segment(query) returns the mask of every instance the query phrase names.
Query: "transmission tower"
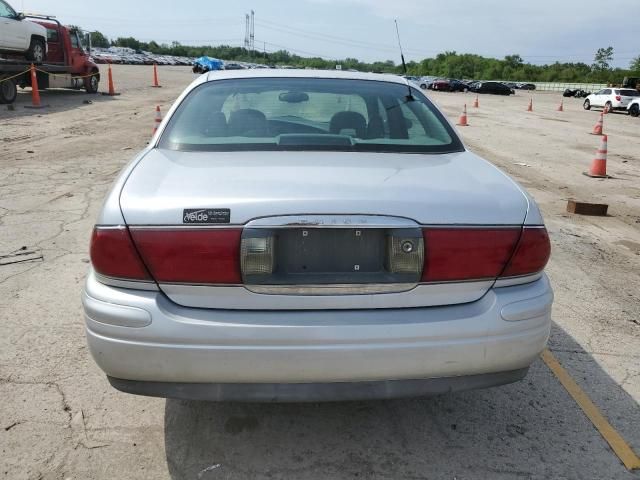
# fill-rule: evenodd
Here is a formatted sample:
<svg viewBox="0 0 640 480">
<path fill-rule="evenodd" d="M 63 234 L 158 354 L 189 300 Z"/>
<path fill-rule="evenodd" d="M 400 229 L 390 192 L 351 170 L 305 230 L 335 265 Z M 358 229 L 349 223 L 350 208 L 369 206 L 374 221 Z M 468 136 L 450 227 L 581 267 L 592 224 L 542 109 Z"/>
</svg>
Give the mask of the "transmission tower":
<svg viewBox="0 0 640 480">
<path fill-rule="evenodd" d="M 250 19 L 248 14 L 245 14 L 245 31 L 244 44 L 244 48 L 248 50 L 250 47 Z"/>
<path fill-rule="evenodd" d="M 251 10 L 250 31 L 250 45 L 251 51 L 255 51 L 255 40 L 254 19 L 254 10 Z"/>
</svg>

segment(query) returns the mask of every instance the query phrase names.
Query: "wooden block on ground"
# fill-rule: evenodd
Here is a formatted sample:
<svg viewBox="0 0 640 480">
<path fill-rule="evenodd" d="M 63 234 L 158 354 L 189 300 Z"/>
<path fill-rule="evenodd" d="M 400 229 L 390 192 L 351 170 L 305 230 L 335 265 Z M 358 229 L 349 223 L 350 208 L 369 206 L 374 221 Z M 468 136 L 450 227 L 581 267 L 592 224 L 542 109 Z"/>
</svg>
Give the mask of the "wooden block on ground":
<svg viewBox="0 0 640 480">
<path fill-rule="evenodd" d="M 607 216 L 608 204 L 600 204 L 584 202 L 580 202 L 573 199 L 569 199 L 567 205 L 567 212 L 572 213 L 584 215 L 599 216 Z"/>
</svg>

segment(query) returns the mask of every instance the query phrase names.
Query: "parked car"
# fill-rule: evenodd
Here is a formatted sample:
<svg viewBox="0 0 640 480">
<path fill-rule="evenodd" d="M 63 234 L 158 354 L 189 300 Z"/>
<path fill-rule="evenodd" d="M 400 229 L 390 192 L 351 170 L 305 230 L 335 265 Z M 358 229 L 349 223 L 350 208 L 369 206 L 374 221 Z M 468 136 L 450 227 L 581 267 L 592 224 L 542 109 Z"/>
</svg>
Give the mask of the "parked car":
<svg viewBox="0 0 640 480">
<path fill-rule="evenodd" d="M 490 81 L 481 81 L 473 84 L 469 87 L 470 91 L 477 93 L 484 93 L 500 95 L 510 95 L 516 92 L 510 88 L 506 85 L 500 82 Z"/>
<path fill-rule="evenodd" d="M 516 84 L 516 88 L 518 89 L 527 90 L 534 90 L 536 89 L 536 85 L 531 83 L 525 83 L 521 82 Z"/>
<path fill-rule="evenodd" d="M 23 55 L 26 59 L 31 60 L 36 63 L 42 63 L 45 59 L 47 51 L 46 44 L 47 33 L 45 27 L 30 21 L 26 20 L 24 14 L 18 13 L 4 0 L 0 0 L 0 53 L 9 54 L 16 54 Z"/>
<path fill-rule="evenodd" d="M 465 92 L 469 91 L 469 84 L 466 82 L 460 80 L 454 79 L 449 79 L 449 85 L 450 91 L 455 92 Z"/>
<path fill-rule="evenodd" d="M 425 77 L 420 77 L 418 81 L 415 83 L 418 83 L 421 89 L 425 90 L 427 89 L 431 89 L 432 84 L 437 78 L 438 77 L 428 76 L 423 76 Z"/>
<path fill-rule="evenodd" d="M 247 68 L 243 65 L 239 63 L 231 62 L 224 62 L 224 69 L 227 70 L 243 70 Z"/>
<path fill-rule="evenodd" d="M 431 84 L 431 89 L 435 91 L 450 91 L 451 89 L 451 85 L 448 79 L 438 78 L 440 79 L 435 79 Z"/>
<path fill-rule="evenodd" d="M 585 110 L 589 110 L 593 107 L 608 107 L 609 111 L 620 110 L 626 110 L 630 102 L 640 96 L 640 91 L 633 89 L 626 89 L 606 88 L 588 96 L 585 100 L 583 106 Z"/>
<path fill-rule="evenodd" d="M 94 229 L 90 248 L 92 265 L 84 286 L 83 301 L 89 350 L 115 389 L 137 394 L 209 400 L 306 401 L 415 396 L 496 385 L 521 380 L 544 347 L 550 331 L 553 293 L 543 270 L 550 254 L 549 238 L 536 202 L 501 170 L 466 149 L 455 130 L 429 99 L 417 88 L 397 76 L 334 71 L 250 69 L 200 75 L 175 102 L 150 143 L 121 173 L 107 197 Z"/>
<path fill-rule="evenodd" d="M 563 93 L 563 97 L 567 97 L 584 98 L 585 98 L 592 94 L 582 89 L 567 89 L 569 88 L 565 89 Z"/>
<path fill-rule="evenodd" d="M 627 108 L 628 114 L 634 117 L 638 117 L 640 114 L 640 97 L 636 97 L 628 104 Z"/>
</svg>

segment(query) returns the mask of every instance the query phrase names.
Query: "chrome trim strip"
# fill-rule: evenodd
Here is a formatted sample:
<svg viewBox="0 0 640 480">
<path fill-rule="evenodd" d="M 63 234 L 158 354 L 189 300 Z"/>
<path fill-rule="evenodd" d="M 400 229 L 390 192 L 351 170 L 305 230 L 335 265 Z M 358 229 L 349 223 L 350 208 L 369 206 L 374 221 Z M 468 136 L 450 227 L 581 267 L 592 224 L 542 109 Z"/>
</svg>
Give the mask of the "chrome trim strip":
<svg viewBox="0 0 640 480">
<path fill-rule="evenodd" d="M 388 283 L 390 284 L 338 284 L 316 285 L 244 285 L 246 289 L 254 293 L 270 295 L 313 295 L 317 296 L 322 295 L 351 295 L 382 294 L 406 292 L 414 289 L 419 284 Z"/>
<path fill-rule="evenodd" d="M 201 225 L 197 224 L 180 224 L 178 225 L 130 225 L 128 229 L 133 230 L 197 230 L 207 230 L 230 229 L 241 229 L 245 228 L 245 224 L 205 224 Z"/>
<path fill-rule="evenodd" d="M 278 311 L 289 310 L 328 310 L 381 309 L 407 308 L 446 305 L 474 302 L 484 296 L 493 285 L 494 281 L 449 285 L 419 285 L 407 292 L 363 295 L 353 295 L 345 294 L 329 296 L 325 295 L 260 295 L 242 287 L 222 287 L 216 288 L 201 286 L 160 285 L 163 292 L 172 301 L 183 306 L 224 310 Z"/>
<path fill-rule="evenodd" d="M 93 227 L 96 229 L 103 230 L 123 230 L 127 228 L 127 226 L 125 225 L 103 225 L 97 224 Z"/>
<path fill-rule="evenodd" d="M 417 222 L 403 217 L 383 216 L 350 214 L 344 215 L 310 215 L 297 215 L 277 216 L 254 219 L 246 224 L 246 228 L 330 228 L 334 229 L 341 228 L 414 228 L 418 227 Z"/>
<path fill-rule="evenodd" d="M 397 285 L 402 285 L 406 286 L 411 285 L 411 289 L 417 286 L 446 285 L 451 284 L 480 283 L 495 282 L 495 277 L 485 278 L 461 280 L 422 282 L 408 284 L 404 283 L 372 284 L 330 284 L 308 285 L 306 286 L 323 287 L 333 287 L 338 286 L 349 287 L 367 285 L 378 285 L 382 286 Z M 279 287 L 292 288 L 305 287 L 305 285 L 267 285 L 245 284 L 202 283 L 180 282 L 161 282 L 159 286 L 187 286 L 210 287 L 241 287 L 245 288 L 252 287 L 272 287 L 281 288 Z M 524 278 L 522 277 L 511 277 L 514 278 Z"/>
<path fill-rule="evenodd" d="M 467 229 L 496 229 L 545 228 L 544 225 L 486 225 L 452 224 L 428 224 L 408 223 L 403 226 L 399 225 L 379 224 L 370 224 L 330 225 L 297 224 L 295 225 L 275 225 L 253 226 L 250 222 L 245 224 L 223 224 L 213 225 L 183 224 L 133 225 L 129 225 L 129 229 L 156 229 L 160 230 L 199 229 L 240 229 L 249 227 L 254 228 L 414 228 L 442 229 L 446 228 Z M 96 228 L 104 229 L 111 228 L 124 228 L 124 226 L 104 226 L 96 225 Z"/>
<path fill-rule="evenodd" d="M 156 283 L 152 281 L 146 281 L 125 279 L 121 279 L 113 277 L 106 276 L 95 272 L 95 276 L 97 281 L 104 284 L 115 287 L 122 288 L 142 290 L 151 291 L 160 291 Z"/>
<path fill-rule="evenodd" d="M 499 288 L 520 285 L 533 282 L 539 280 L 543 275 L 543 271 L 533 274 L 529 274 L 520 276 L 506 277 L 497 279 L 494 285 L 494 288 Z"/>
</svg>

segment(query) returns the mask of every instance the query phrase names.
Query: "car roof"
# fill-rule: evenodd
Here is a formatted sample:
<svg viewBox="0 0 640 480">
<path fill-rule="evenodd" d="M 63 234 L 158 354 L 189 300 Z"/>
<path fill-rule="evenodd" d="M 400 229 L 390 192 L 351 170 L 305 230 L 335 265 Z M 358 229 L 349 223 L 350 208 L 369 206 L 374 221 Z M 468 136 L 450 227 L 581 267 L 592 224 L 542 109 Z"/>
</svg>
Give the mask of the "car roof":
<svg viewBox="0 0 640 480">
<path fill-rule="evenodd" d="M 362 80 L 388 82 L 407 85 L 408 81 L 404 78 L 398 75 L 355 72 L 335 70 L 317 70 L 295 69 L 245 69 L 243 70 L 222 70 L 209 72 L 207 76 L 207 81 L 211 81 L 223 79 L 262 78 L 315 78 L 338 79 Z"/>
</svg>

